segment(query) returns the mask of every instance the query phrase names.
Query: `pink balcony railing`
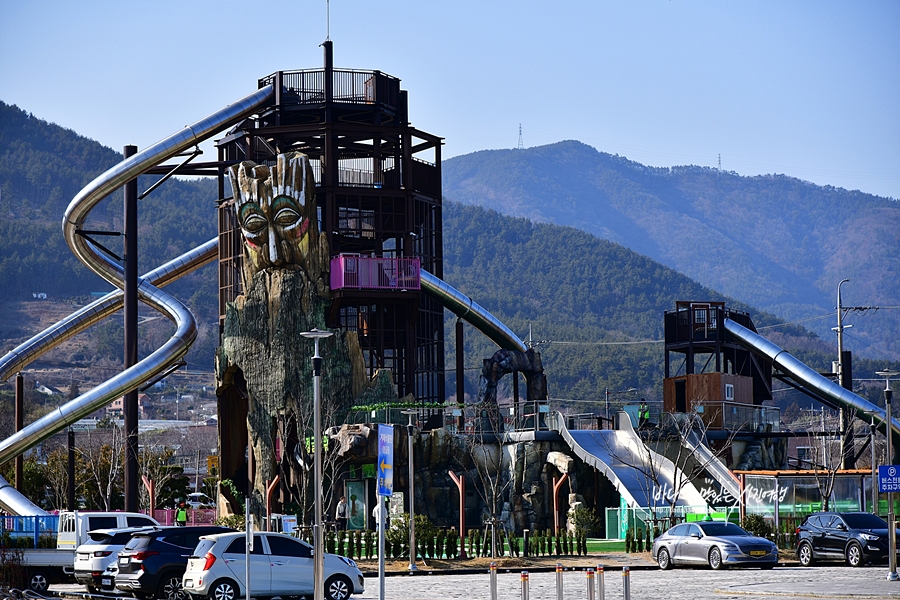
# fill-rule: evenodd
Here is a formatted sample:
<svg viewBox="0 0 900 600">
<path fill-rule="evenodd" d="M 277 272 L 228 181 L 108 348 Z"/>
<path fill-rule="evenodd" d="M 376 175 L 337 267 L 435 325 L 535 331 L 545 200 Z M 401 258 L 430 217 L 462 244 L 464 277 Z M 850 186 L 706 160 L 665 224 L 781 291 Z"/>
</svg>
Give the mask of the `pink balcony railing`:
<svg viewBox="0 0 900 600">
<path fill-rule="evenodd" d="M 340 255 L 331 259 L 331 269 L 330 282 L 332 290 L 343 289 L 416 290 L 420 290 L 420 262 L 418 258 L 392 258 L 364 257 L 348 255 Z"/>
</svg>

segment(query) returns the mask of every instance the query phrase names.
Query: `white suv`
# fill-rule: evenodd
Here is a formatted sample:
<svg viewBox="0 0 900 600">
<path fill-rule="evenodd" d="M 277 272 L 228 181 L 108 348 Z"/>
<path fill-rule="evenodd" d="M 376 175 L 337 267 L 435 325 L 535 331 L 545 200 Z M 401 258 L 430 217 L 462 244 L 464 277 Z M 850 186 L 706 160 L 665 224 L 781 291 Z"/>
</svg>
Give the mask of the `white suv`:
<svg viewBox="0 0 900 600">
<path fill-rule="evenodd" d="M 132 528 L 109 529 L 100 529 L 91 531 L 86 535 L 90 538 L 76 548 L 74 563 L 74 576 L 77 582 L 85 586 L 89 592 L 96 593 L 102 586 L 103 574 L 109 564 L 116 561 L 118 552 L 123 549 L 134 533 L 154 529 L 153 527 L 130 527 Z"/>
<path fill-rule="evenodd" d="M 252 597 L 292 596 L 312 595 L 314 589 L 312 546 L 283 533 L 254 533 L 253 551 L 250 555 L 250 593 Z M 202 536 L 189 559 L 183 579 L 183 590 L 196 600 L 209 597 L 218 600 L 232 600 L 245 596 L 246 584 L 246 534 L 241 532 Z M 346 600 L 350 595 L 364 593 L 364 577 L 353 560 L 341 556 L 325 553 L 324 561 L 325 597 L 329 600 Z"/>
</svg>

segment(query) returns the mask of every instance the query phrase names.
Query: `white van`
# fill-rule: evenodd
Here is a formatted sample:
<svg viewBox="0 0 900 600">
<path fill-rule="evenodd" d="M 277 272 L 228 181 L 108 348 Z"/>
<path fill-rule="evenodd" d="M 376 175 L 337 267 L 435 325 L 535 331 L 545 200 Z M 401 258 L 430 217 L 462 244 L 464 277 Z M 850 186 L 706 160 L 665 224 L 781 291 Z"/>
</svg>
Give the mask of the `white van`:
<svg viewBox="0 0 900 600">
<path fill-rule="evenodd" d="M 133 527 L 158 526 L 160 525 L 156 520 L 142 513 L 122 512 L 87 512 L 75 511 L 61 513 L 58 527 L 57 548 L 74 550 L 88 539 L 87 532 L 99 529 L 119 529 Z"/>
</svg>

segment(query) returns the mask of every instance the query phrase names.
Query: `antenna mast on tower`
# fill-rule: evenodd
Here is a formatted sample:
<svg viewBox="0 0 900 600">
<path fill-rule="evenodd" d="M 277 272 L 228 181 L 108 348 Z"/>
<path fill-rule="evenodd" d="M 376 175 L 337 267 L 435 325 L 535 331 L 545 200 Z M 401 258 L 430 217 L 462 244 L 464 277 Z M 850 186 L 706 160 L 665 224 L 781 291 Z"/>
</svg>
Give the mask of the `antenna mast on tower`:
<svg viewBox="0 0 900 600">
<path fill-rule="evenodd" d="M 517 149 L 521 150 L 524 149 L 522 133 L 522 127 L 520 122 L 519 126 L 519 130 L 518 145 Z"/>
<path fill-rule="evenodd" d="M 330 41 L 330 0 L 326 0 L 326 41 Z"/>
</svg>

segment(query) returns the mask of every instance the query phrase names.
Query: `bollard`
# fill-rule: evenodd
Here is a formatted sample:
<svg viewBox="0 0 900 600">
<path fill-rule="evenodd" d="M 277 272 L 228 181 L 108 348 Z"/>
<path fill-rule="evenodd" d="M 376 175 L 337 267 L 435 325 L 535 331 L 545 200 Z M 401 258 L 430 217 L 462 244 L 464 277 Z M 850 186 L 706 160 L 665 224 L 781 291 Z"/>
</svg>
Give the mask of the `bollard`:
<svg viewBox="0 0 900 600">
<path fill-rule="evenodd" d="M 626 565 L 623 569 L 623 600 L 630 600 L 630 568 Z"/>
<path fill-rule="evenodd" d="M 521 571 L 521 582 L 522 587 L 521 596 L 521 600 L 529 600 L 529 580 L 528 571 Z"/>
<path fill-rule="evenodd" d="M 556 580 L 557 600 L 563 600 L 563 568 L 560 562 L 556 563 Z"/>
<path fill-rule="evenodd" d="M 594 568 L 587 568 L 586 572 L 587 584 L 587 600 L 594 600 L 594 592 L 595 594 L 594 585 Z"/>
<path fill-rule="evenodd" d="M 598 564 L 596 569 L 597 577 L 597 588 L 598 586 L 597 600 L 605 600 L 605 588 L 604 567 L 602 564 Z"/>
<path fill-rule="evenodd" d="M 497 600 L 497 568 L 495 562 L 490 562 L 490 594 L 491 600 Z"/>
</svg>

